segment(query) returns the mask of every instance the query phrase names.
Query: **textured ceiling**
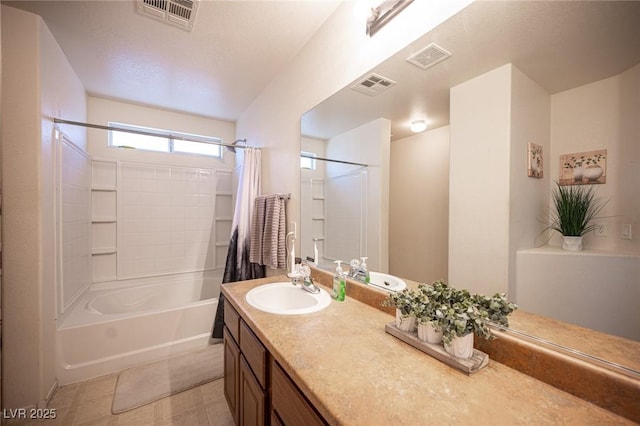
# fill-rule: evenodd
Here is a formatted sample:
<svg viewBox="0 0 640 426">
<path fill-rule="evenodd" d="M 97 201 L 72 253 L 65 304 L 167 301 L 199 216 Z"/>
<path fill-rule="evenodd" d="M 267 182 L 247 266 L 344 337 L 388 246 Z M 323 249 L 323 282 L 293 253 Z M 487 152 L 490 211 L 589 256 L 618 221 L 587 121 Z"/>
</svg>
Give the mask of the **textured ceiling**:
<svg viewBox="0 0 640 426">
<path fill-rule="evenodd" d="M 275 0 L 249 1 L 232 1 L 204 0 L 200 2 L 193 30 L 189 32 L 138 14 L 135 0 L 101 1 L 51 1 L 6 1 L 2 3 L 38 14 L 44 19 L 89 94 L 221 119 L 234 121 L 269 82 L 299 51 L 338 5 L 340 1 L 312 0 L 279 1 Z"/>
</svg>

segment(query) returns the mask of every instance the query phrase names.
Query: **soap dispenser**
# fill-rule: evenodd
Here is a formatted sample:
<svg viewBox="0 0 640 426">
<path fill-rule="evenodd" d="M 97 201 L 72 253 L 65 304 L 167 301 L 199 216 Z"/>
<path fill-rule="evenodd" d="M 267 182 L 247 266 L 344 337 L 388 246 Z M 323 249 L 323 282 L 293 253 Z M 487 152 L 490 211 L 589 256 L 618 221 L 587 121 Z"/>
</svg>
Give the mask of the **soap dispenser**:
<svg viewBox="0 0 640 426">
<path fill-rule="evenodd" d="M 369 257 L 361 257 L 360 270 L 364 278 L 364 280 L 368 285 L 370 282 L 370 275 L 366 261 Z"/>
<path fill-rule="evenodd" d="M 346 279 L 343 272 L 341 265 L 342 261 L 340 260 L 334 261 L 337 265 L 335 274 L 333 280 L 333 287 L 332 296 L 335 300 L 340 301 L 344 301 L 346 294 Z"/>
</svg>

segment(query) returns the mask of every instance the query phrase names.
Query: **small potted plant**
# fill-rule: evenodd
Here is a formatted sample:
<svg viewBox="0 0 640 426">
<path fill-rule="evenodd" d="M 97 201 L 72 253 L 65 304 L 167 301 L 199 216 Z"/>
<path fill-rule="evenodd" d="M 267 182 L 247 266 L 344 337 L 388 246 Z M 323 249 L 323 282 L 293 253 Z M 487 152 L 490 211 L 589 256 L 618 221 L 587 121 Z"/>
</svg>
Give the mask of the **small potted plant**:
<svg viewBox="0 0 640 426">
<path fill-rule="evenodd" d="M 382 306 L 391 306 L 396 308 L 396 326 L 402 331 L 413 332 L 416 327 L 416 320 L 418 328 L 417 333 L 420 340 L 435 344 L 443 342 L 445 350 L 452 355 L 461 358 L 470 358 L 473 354 L 474 335 L 487 339 L 495 338 L 489 324 L 494 323 L 508 328 L 508 321 L 507 316 L 517 309 L 516 305 L 508 301 L 504 294 L 497 293 L 490 297 L 482 295 L 472 294 L 467 289 L 456 289 L 447 285 L 443 281 L 439 280 L 429 285 L 420 283 L 416 291 L 412 289 L 406 289 L 400 292 L 391 293 L 382 301 Z"/>
<path fill-rule="evenodd" d="M 596 198 L 595 190 L 593 186 L 576 185 L 567 185 L 563 186 L 556 182 L 556 186 L 552 194 L 553 207 L 549 224 L 548 229 L 554 230 L 560 233 L 563 237 L 562 249 L 566 250 L 577 251 L 582 250 L 582 237 L 587 233 L 597 228 L 597 224 L 592 223 L 607 202 Z"/>
<path fill-rule="evenodd" d="M 464 290 L 458 290 L 455 298 L 448 304 L 443 304 L 438 310 L 439 322 L 442 332 L 442 339 L 444 343 L 445 350 L 452 355 L 461 358 L 470 358 L 473 353 L 473 349 L 474 333 L 486 339 L 493 338 L 488 327 L 488 316 L 487 312 L 479 309 L 474 303 L 468 291 Z"/>
<path fill-rule="evenodd" d="M 418 286 L 420 297 L 420 301 L 416 308 L 417 328 L 418 338 L 423 341 L 434 344 L 439 344 L 442 340 L 442 335 L 437 312 L 439 307 L 449 299 L 453 290 L 445 284 L 442 280 L 438 280 L 429 285 L 423 283 Z"/>
<path fill-rule="evenodd" d="M 403 331 L 413 331 L 416 327 L 416 318 L 415 314 L 419 303 L 419 295 L 412 289 L 406 288 L 399 292 L 391 292 L 383 301 L 381 305 L 395 307 L 396 309 L 396 326 Z"/>
<path fill-rule="evenodd" d="M 473 295 L 474 302 L 478 308 L 486 312 L 488 316 L 488 320 L 492 323 L 495 323 L 505 328 L 509 326 L 508 316 L 517 309 L 517 305 L 508 301 L 504 293 L 496 293 L 490 297 L 482 295 Z"/>
<path fill-rule="evenodd" d="M 470 358 L 473 354 L 473 346 L 474 334 L 487 340 L 495 337 L 489 327 L 492 322 L 508 328 L 508 315 L 517 309 L 517 305 L 509 302 L 504 294 L 497 293 L 490 297 L 470 293 L 466 290 L 454 290 L 449 304 L 442 304 L 438 311 L 439 321 L 446 352 L 460 358 Z"/>
</svg>

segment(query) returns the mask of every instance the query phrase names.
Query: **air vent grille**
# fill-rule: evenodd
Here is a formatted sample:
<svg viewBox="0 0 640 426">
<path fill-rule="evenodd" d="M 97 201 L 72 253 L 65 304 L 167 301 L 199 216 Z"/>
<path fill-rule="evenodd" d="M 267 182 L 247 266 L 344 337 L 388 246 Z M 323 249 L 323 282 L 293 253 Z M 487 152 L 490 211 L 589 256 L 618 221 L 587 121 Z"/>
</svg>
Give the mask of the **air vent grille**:
<svg viewBox="0 0 640 426">
<path fill-rule="evenodd" d="M 410 63 L 417 66 L 422 69 L 425 70 L 449 58 L 452 54 L 447 51 L 433 42 L 426 47 L 406 59 Z"/>
<path fill-rule="evenodd" d="M 350 87 L 355 90 L 361 93 L 371 96 L 375 96 L 385 91 L 396 84 L 396 82 L 387 78 L 374 73 L 371 73 Z"/>
<path fill-rule="evenodd" d="M 199 1 L 197 0 L 137 0 L 137 11 L 142 14 L 164 22 L 171 25 L 190 31 L 193 27 Z"/>
</svg>

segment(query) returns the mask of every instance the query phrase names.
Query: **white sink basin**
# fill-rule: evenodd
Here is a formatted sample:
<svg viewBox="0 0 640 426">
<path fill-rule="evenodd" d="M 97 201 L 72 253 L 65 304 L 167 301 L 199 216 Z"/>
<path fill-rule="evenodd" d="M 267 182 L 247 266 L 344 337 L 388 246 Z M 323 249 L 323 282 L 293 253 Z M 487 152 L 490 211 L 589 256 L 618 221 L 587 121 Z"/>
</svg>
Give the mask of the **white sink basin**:
<svg viewBox="0 0 640 426">
<path fill-rule="evenodd" d="M 325 308 L 330 304 L 331 298 L 329 294 L 321 288 L 319 294 L 312 294 L 289 282 L 279 282 L 277 283 L 265 284 L 254 288 L 247 293 L 245 299 L 251 306 L 264 312 L 286 315 L 306 314 L 316 312 Z"/>
<path fill-rule="evenodd" d="M 390 291 L 400 291 L 406 288 L 406 282 L 398 277 L 384 273 L 370 271 L 370 283 L 368 284 Z"/>
</svg>

